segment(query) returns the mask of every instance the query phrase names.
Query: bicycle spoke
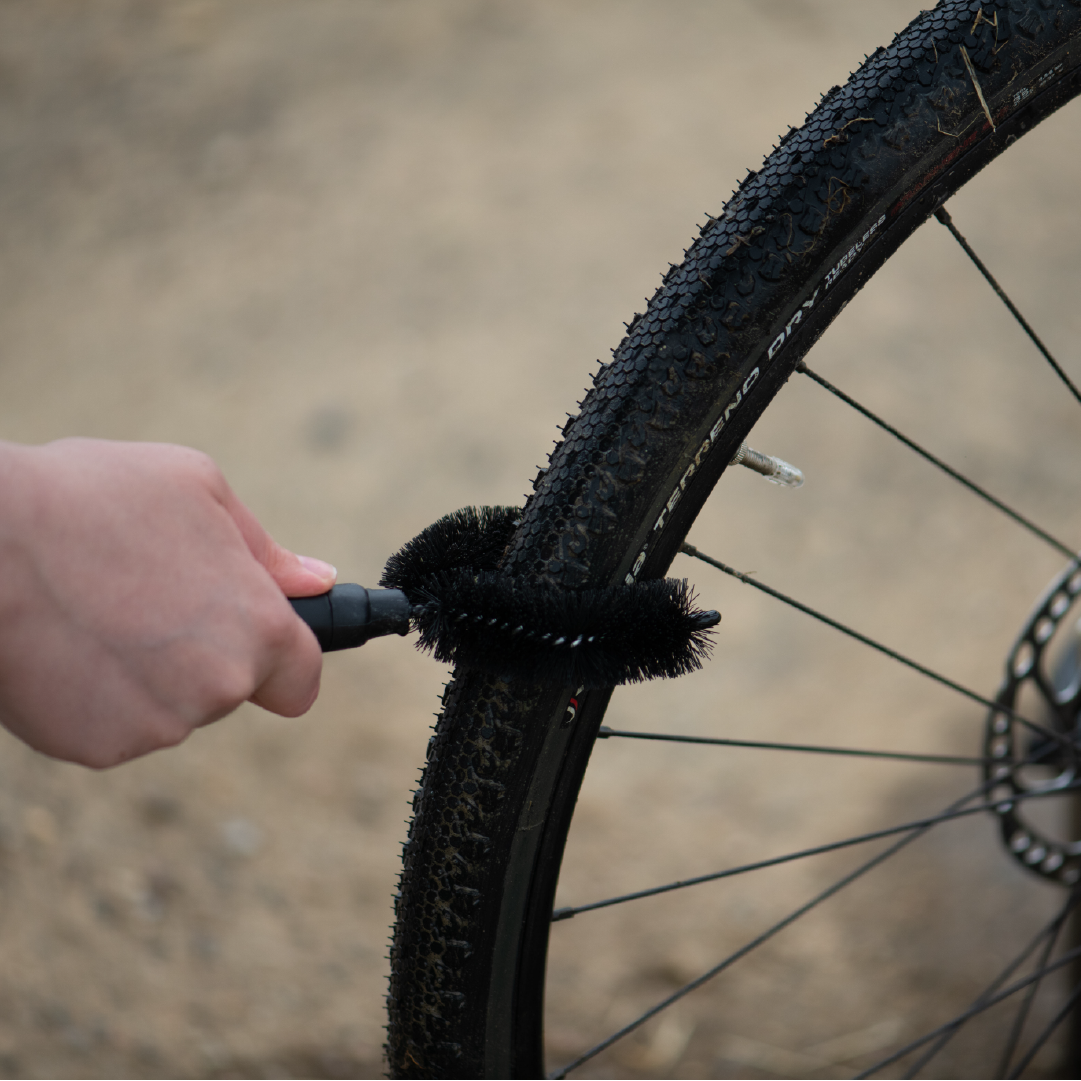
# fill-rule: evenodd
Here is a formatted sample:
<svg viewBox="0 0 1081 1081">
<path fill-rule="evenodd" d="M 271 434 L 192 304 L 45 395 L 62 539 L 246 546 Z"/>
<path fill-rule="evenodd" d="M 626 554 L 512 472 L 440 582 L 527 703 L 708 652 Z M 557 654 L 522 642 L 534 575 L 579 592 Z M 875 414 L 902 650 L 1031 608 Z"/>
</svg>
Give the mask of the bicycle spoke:
<svg viewBox="0 0 1081 1081">
<path fill-rule="evenodd" d="M 1037 981 L 1027 990 L 1012 1026 L 996 1072 L 998 1076 L 1005 1077 L 1024 1030 L 1032 1005 L 1043 981 Z M 1066 917 L 1076 902 L 1078 892 L 1072 891 L 1068 896 L 1064 909 L 1056 921 L 1045 945 L 1038 963 L 1038 969 L 1046 966 L 1057 942 Z"/>
<path fill-rule="evenodd" d="M 861 1073 L 855 1075 L 855 1081 L 861 1081 L 929 1042 L 949 1030 L 958 1028 L 974 1016 L 991 1008 L 1034 983 L 1042 980 L 1045 976 L 1066 966 L 1081 956 L 1081 947 L 1077 947 L 1060 956 L 1058 960 L 1009 985 L 1002 991 L 971 1007 L 953 1019 L 905 1046 Z"/>
<path fill-rule="evenodd" d="M 1043 980 L 1033 983 L 1026 991 L 1013 1023 L 996 1072 L 996 1076 L 1005 1077 L 1018 1045 L 1030 1012 L 1032 1004 Z M 1041 956 L 1040 967 L 1046 966 L 1057 940 L 1057 933 L 1048 939 Z"/>
<path fill-rule="evenodd" d="M 567 1074 L 605 1050 L 669 1006 L 706 983 L 766 942 L 807 913 L 929 831 L 934 823 L 914 830 L 853 870 L 813 897 L 700 976 L 684 985 L 629 1023 L 560 1069 L 548 1076 L 554 1079 L 566 1078 Z M 948 805 L 944 814 L 963 808 L 965 804 L 982 795 L 991 786 L 991 782 L 985 782 L 972 792 Z M 1081 947 L 1076 952 L 1081 954 Z"/>
<path fill-rule="evenodd" d="M 1031 1063 L 1035 1056 L 1081 998 L 1081 984 L 1077 984 L 1073 989 L 1062 1007 L 1037 1038 L 1017 1067 L 1008 1077 L 1012 1078 L 1019 1078 L 1023 1072 Z"/>
<path fill-rule="evenodd" d="M 1072 746 L 1072 741 L 1068 737 L 1029 720 L 1003 704 L 996 702 L 917 662 L 873 639 L 806 605 L 702 552 L 689 542 L 682 542 L 679 551 L 696 558 L 808 615 L 817 620 L 935 681 L 996 712 L 1007 715 L 1033 732 L 1037 732 L 1064 746 Z"/>
<path fill-rule="evenodd" d="M 908 761 L 926 763 L 966 765 L 985 765 L 989 759 L 974 757 L 907 753 L 773 742 L 651 733 L 612 729 L 602 725 L 596 738 L 623 738 L 763 749 L 773 749 L 808 753 Z"/>
<path fill-rule="evenodd" d="M 944 224 L 966 253 L 1062 381 L 1068 388 L 1076 399 L 1081 403 L 1081 393 L 1052 355 L 1010 299 L 953 223 L 951 217 L 944 207 L 940 207 L 935 213 L 937 220 Z"/>
<path fill-rule="evenodd" d="M 577 906 L 569 906 L 552 911 L 551 922 L 557 922 L 571 918 L 577 914 L 718 880 L 881 839 L 914 830 L 926 828 L 940 822 L 971 816 L 988 810 L 987 804 L 976 807 L 946 811 L 934 816 L 808 848 L 791 853 L 698 876 Z M 1081 789 L 1081 780 L 1072 785 L 1045 791 L 1018 793 L 1010 798 L 1011 804 L 1031 799 L 1048 798 Z M 985 787 L 1002 782 L 1002 777 L 986 782 Z"/>
<path fill-rule="evenodd" d="M 1077 558 L 1076 551 L 1064 544 L 1026 517 L 1017 512 L 908 437 L 814 371 L 801 361 L 795 369 L 804 374 L 898 440 L 910 449 L 937 467 L 949 476 L 1042 540 L 1070 559 Z"/>
<path fill-rule="evenodd" d="M 986 989 L 974 1000 L 973 1005 L 980 1005 L 991 995 L 995 993 L 1031 955 L 1045 938 L 1051 935 L 1050 944 L 1051 948 L 1056 941 L 1061 928 L 1075 906 L 1081 894 L 1072 892 L 1059 912 L 1038 932 L 1012 961 L 1004 967 Z M 963 1026 L 959 1025 L 940 1036 L 938 1040 L 909 1070 L 903 1077 L 910 1079 L 917 1076 L 922 1068 L 929 1063 Z M 1046 966 L 1050 953 L 1050 947 L 1045 951 L 1038 964 L 1041 969 Z M 996 1071 L 1001 1074 L 1005 1066 Z"/>
</svg>

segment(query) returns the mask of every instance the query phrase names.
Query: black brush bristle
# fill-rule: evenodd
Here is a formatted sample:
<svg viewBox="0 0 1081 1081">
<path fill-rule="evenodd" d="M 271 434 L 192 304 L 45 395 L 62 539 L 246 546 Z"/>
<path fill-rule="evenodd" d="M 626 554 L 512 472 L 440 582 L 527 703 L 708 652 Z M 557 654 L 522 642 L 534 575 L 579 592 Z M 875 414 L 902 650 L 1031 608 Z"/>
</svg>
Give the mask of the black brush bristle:
<svg viewBox="0 0 1081 1081">
<path fill-rule="evenodd" d="M 432 653 L 439 660 L 509 678 L 562 686 L 601 687 L 681 675 L 699 668 L 711 649 L 708 630 L 720 620 L 719 613 L 694 610 L 692 594 L 686 582 L 667 579 L 572 593 L 507 577 L 496 568 L 522 515 L 515 507 L 463 509 L 431 525 L 387 562 L 381 585 L 402 590 L 414 606 L 412 618 L 421 635 L 417 647 Z"/>
<path fill-rule="evenodd" d="M 604 687 L 662 677 L 674 677 L 700 668 L 711 647 L 706 631 L 720 619 L 717 614 L 694 611 L 692 595 L 685 581 L 659 580 L 601 590 L 568 592 L 525 584 L 489 571 L 477 574 L 459 572 L 447 575 L 435 589 L 422 596 L 413 617 L 421 633 L 418 647 L 432 652 L 436 659 L 503 676 L 562 686 Z"/>
<path fill-rule="evenodd" d="M 447 515 L 425 529 L 388 560 L 379 584 L 383 587 L 399 589 L 413 600 L 413 593 L 440 573 L 467 568 L 482 571 L 495 569 L 521 519 L 521 508 L 497 506 L 476 508 L 467 507 Z"/>
</svg>

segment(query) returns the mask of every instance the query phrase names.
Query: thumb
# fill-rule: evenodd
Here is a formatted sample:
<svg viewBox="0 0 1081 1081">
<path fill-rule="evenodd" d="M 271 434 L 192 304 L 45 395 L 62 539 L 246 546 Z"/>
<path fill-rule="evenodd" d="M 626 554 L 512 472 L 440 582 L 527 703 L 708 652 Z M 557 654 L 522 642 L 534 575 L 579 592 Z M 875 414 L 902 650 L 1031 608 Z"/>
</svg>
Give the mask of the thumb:
<svg viewBox="0 0 1081 1081">
<path fill-rule="evenodd" d="M 314 596 L 328 591 L 336 583 L 337 569 L 327 562 L 307 556 L 300 556 L 281 546 L 266 532 L 251 512 L 222 480 L 223 491 L 217 496 L 239 528 L 252 555 L 268 572 L 287 597 Z"/>
<path fill-rule="evenodd" d="M 337 575 L 336 568 L 327 562 L 310 557 L 297 555 L 271 540 L 261 554 L 260 561 L 287 597 L 302 597 L 318 595 L 327 591 L 334 585 Z"/>
</svg>

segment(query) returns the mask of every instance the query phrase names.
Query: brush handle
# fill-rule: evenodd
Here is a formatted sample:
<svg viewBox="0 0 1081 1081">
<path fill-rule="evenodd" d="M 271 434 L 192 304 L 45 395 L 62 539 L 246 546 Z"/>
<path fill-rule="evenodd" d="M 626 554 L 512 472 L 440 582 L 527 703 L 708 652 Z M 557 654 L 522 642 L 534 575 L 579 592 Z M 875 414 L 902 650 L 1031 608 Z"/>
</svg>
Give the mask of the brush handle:
<svg viewBox="0 0 1081 1081">
<path fill-rule="evenodd" d="M 402 635 L 408 634 L 411 605 L 403 592 L 392 589 L 368 589 L 356 584 L 341 584 L 333 587 L 329 592 L 312 597 L 290 598 L 290 602 L 297 614 L 314 632 L 324 652 L 357 647 L 372 638 L 394 633 Z"/>
</svg>

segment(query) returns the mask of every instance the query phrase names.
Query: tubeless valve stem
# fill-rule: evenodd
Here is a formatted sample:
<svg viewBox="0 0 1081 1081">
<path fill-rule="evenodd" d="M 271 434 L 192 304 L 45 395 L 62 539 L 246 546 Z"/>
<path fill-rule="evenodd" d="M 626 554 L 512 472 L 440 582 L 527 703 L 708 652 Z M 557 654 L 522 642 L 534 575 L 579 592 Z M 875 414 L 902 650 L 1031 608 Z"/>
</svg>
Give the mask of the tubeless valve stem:
<svg viewBox="0 0 1081 1081">
<path fill-rule="evenodd" d="M 742 443 L 735 455 L 731 460 L 731 464 L 742 465 L 762 475 L 772 483 L 791 488 L 797 488 L 803 485 L 805 477 L 801 470 L 781 459 L 764 454 L 749 447 L 746 443 Z"/>
</svg>

